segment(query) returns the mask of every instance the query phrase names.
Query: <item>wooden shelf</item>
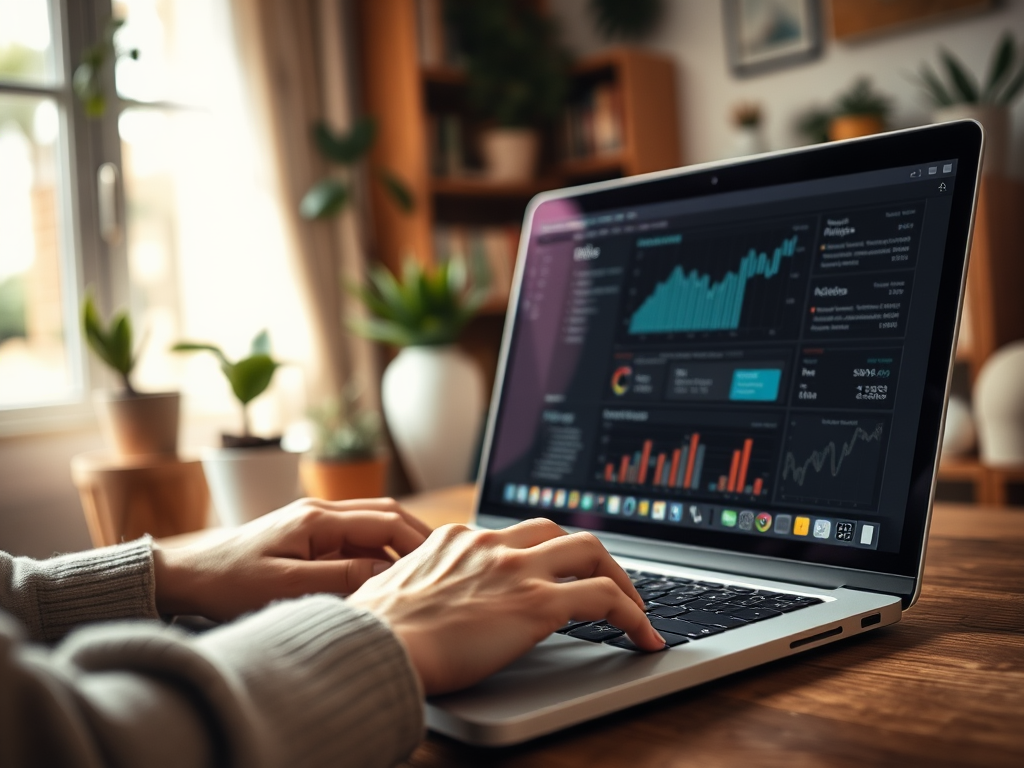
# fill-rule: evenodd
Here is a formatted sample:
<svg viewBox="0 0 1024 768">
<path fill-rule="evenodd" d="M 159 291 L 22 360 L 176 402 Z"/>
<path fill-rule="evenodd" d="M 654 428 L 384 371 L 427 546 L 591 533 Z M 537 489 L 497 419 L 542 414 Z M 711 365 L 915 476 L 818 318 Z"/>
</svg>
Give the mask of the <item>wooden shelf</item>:
<svg viewBox="0 0 1024 768">
<path fill-rule="evenodd" d="M 529 199 L 537 193 L 562 186 L 560 179 L 550 177 L 519 182 L 498 182 L 484 178 L 464 177 L 432 177 L 431 182 L 431 190 L 434 195 L 460 197 L 458 196 L 473 197 L 486 196 L 491 197 L 522 198 Z"/>
<path fill-rule="evenodd" d="M 1009 497 L 1007 485 L 1024 484 L 1024 466 L 1001 466 L 997 467 L 984 465 L 975 457 L 944 459 L 939 464 L 938 480 L 942 482 L 969 483 L 973 485 L 976 502 L 981 504 L 1006 505 Z"/>
<path fill-rule="evenodd" d="M 623 171 L 628 163 L 622 151 L 600 154 L 595 156 L 566 159 L 560 162 L 558 168 L 561 174 L 568 179 L 603 176 L 607 177 L 624 175 Z"/>
</svg>

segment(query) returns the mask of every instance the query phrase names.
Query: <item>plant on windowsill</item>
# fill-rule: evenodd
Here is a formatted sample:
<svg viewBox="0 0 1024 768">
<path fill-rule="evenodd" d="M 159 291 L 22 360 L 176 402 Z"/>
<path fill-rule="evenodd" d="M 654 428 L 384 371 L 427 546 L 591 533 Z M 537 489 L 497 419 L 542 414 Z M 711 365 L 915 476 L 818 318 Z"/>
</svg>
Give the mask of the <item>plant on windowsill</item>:
<svg viewBox="0 0 1024 768">
<path fill-rule="evenodd" d="M 82 325 L 86 342 L 95 355 L 119 377 L 123 388 L 121 392 L 97 392 L 94 397 L 102 432 L 117 456 L 122 458 L 146 455 L 162 455 L 173 456 L 177 454 L 180 396 L 178 392 L 160 393 L 139 393 L 132 383 L 131 376 L 138 358 L 134 345 L 132 322 L 126 311 L 115 313 L 109 323 L 104 323 L 98 311 L 92 294 L 87 292 L 81 308 Z"/>
<path fill-rule="evenodd" d="M 529 180 L 536 174 L 540 143 L 540 130 L 557 118 L 565 102 L 569 88 L 569 58 L 560 45 L 555 25 L 527 3 L 510 0 L 494 0 L 484 3 L 473 0 L 449 0 L 445 5 L 447 19 L 455 33 L 465 60 L 468 101 L 479 117 L 492 126 L 481 133 L 481 149 L 485 162 L 487 176 L 494 181 L 508 182 Z"/>
<path fill-rule="evenodd" d="M 216 358 L 242 410 L 242 434 L 221 433 L 221 449 L 208 452 L 203 458 L 203 467 L 215 506 L 224 524 L 240 524 L 285 505 L 298 497 L 298 455 L 281 449 L 281 436 L 261 438 L 252 434 L 249 404 L 266 391 L 281 363 L 272 358 L 269 335 L 265 329 L 252 340 L 248 356 L 232 362 L 218 346 L 207 343 L 183 341 L 171 347 L 174 352 L 211 352 Z"/>
<path fill-rule="evenodd" d="M 384 495 L 386 482 L 387 455 L 383 447 L 382 419 L 378 411 L 362 407 L 359 389 L 353 385 L 345 388 L 342 397 L 311 409 L 308 415 L 316 428 L 313 448 L 300 463 L 300 475 L 307 496 L 331 500 L 380 497 Z"/>
<path fill-rule="evenodd" d="M 109 78 L 108 69 L 113 67 L 118 59 L 126 56 L 134 60 L 139 58 L 139 49 L 118 50 L 115 41 L 116 32 L 126 23 L 123 19 L 112 18 L 107 21 L 101 37 L 84 51 L 82 61 L 75 69 L 72 82 L 74 92 L 82 104 L 86 116 L 93 119 L 102 118 L 105 113 L 107 104 L 106 84 Z"/>
<path fill-rule="evenodd" d="M 389 430 L 408 475 L 418 491 L 464 482 L 470 478 L 472 460 L 478 446 L 485 405 L 483 378 L 476 364 L 454 345 L 466 324 L 478 312 L 490 293 L 486 261 L 480 255 L 469 263 L 454 258 L 428 269 L 411 260 L 406 262 L 400 279 L 382 265 L 371 268 L 366 285 L 354 289 L 371 316 L 349 324 L 354 333 L 401 349 L 385 370 L 382 383 L 382 404 Z"/>
<path fill-rule="evenodd" d="M 987 173 L 1005 173 L 1009 154 L 1010 138 L 1010 107 L 1024 90 L 1024 57 L 1018 56 L 1018 47 L 1012 33 L 1005 32 L 991 55 L 984 85 L 950 52 L 944 49 L 939 53 L 948 81 L 943 80 L 929 64 L 923 63 L 917 81 L 928 97 L 933 109 L 933 122 L 940 122 L 959 119 L 973 119 L 981 123 L 985 132 L 985 157 L 983 170 Z"/>
</svg>

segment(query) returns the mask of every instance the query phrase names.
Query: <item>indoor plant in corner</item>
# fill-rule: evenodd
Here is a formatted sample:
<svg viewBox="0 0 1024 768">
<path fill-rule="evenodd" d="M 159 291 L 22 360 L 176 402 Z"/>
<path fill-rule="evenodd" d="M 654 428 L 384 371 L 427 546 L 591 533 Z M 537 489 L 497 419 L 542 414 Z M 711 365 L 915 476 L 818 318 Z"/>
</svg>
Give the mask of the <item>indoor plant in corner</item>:
<svg viewBox="0 0 1024 768">
<path fill-rule="evenodd" d="M 171 349 L 177 352 L 207 351 L 215 356 L 242 410 L 242 434 L 221 434 L 222 447 L 205 453 L 202 462 L 214 505 L 224 525 L 239 525 L 294 501 L 298 496 L 298 454 L 284 451 L 280 446 L 281 437 L 261 438 L 251 432 L 248 404 L 266 390 L 280 364 L 272 358 L 268 333 L 264 330 L 253 339 L 249 355 L 232 363 L 219 347 L 208 343 L 180 342 Z"/>
<path fill-rule="evenodd" d="M 137 355 L 133 348 L 133 333 L 131 321 L 126 312 L 115 313 L 108 325 L 104 325 L 91 294 L 87 294 L 82 306 L 82 322 L 86 341 L 93 352 L 119 376 L 124 389 L 120 393 L 98 392 L 94 396 L 102 432 L 118 457 L 149 455 L 162 455 L 175 456 L 177 452 L 180 398 L 178 392 L 160 393 L 138 393 L 132 384 L 131 375 L 137 360 Z"/>
<path fill-rule="evenodd" d="M 300 463 L 300 474 L 306 495 L 317 498 L 332 500 L 379 497 L 384 495 L 386 486 L 387 455 L 382 446 L 382 425 L 380 415 L 377 411 L 361 407 L 359 393 L 355 387 L 347 387 L 339 400 L 325 403 L 310 411 L 309 416 L 315 426 L 315 437 L 312 449 Z"/>
<path fill-rule="evenodd" d="M 357 289 L 371 317 L 351 323 L 354 331 L 366 337 L 398 347 L 401 351 L 386 368 L 382 383 L 382 403 L 389 431 L 414 488 L 422 491 L 468 481 L 472 470 L 471 464 L 479 442 L 485 404 L 483 377 L 477 365 L 454 345 L 463 328 L 490 295 L 485 267 L 479 258 L 470 270 L 463 261 L 452 259 L 428 270 L 412 260 L 405 264 L 400 282 L 384 265 L 370 268 L 368 284 Z"/>
<path fill-rule="evenodd" d="M 445 5 L 448 20 L 454 30 L 464 57 L 469 101 L 476 112 L 491 125 L 481 134 L 481 148 L 488 178 L 497 181 L 525 181 L 535 176 L 540 145 L 540 129 L 557 117 L 567 96 L 569 84 L 569 59 L 559 45 L 555 26 L 528 4 L 509 0 L 494 0 L 484 3 L 473 0 L 450 0 Z"/>
</svg>

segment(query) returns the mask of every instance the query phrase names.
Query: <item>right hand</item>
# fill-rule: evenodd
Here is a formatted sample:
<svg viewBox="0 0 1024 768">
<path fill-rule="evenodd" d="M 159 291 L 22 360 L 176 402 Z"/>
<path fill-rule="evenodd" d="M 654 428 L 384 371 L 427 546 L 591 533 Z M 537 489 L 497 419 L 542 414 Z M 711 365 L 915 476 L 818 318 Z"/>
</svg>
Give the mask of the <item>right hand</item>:
<svg viewBox="0 0 1024 768">
<path fill-rule="evenodd" d="M 426 542 L 379 575 L 367 580 L 348 601 L 373 612 L 385 620 L 404 644 L 428 696 L 468 687 L 508 664 L 570 620 L 606 620 L 625 631 L 637 646 L 650 652 L 664 649 L 664 641 L 648 622 L 640 596 L 625 573 L 594 535 L 587 533 L 568 534 L 548 519 L 532 519 L 500 531 L 473 531 L 461 525 L 448 525 L 434 531 Z"/>
</svg>

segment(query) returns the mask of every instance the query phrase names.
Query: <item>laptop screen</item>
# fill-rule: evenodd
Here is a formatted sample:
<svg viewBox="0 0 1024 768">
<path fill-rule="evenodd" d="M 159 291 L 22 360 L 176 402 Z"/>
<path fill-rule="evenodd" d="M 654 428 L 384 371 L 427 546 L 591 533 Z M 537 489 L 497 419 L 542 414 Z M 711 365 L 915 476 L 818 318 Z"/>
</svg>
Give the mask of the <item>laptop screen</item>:
<svg viewBox="0 0 1024 768">
<path fill-rule="evenodd" d="M 481 511 L 512 518 L 547 516 L 562 524 L 817 562 L 894 571 L 906 538 L 921 527 L 905 525 L 915 477 L 915 465 L 931 367 L 945 379 L 963 264 L 947 265 L 947 295 L 940 296 L 955 196 L 961 183 L 973 198 L 974 166 L 964 180 L 955 151 L 891 165 L 880 152 L 869 165 L 834 165 L 847 172 L 828 174 L 830 156 L 822 151 L 812 164 L 786 170 L 786 158 L 712 170 L 679 179 L 619 186 L 611 191 L 556 194 L 533 206 L 498 406 L 486 461 Z M 934 460 L 937 414 L 930 414 L 923 449 Z M 935 349 L 946 349 L 942 366 L 931 358 Z"/>
</svg>

